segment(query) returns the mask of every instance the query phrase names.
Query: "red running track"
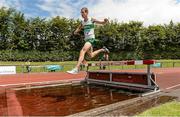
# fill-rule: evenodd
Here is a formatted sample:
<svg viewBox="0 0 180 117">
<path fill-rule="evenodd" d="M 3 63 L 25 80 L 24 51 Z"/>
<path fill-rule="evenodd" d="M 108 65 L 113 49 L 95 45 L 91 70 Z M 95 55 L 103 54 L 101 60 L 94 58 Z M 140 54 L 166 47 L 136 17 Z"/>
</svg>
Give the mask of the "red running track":
<svg viewBox="0 0 180 117">
<path fill-rule="evenodd" d="M 21 85 L 24 83 L 35 83 L 39 82 L 66 81 L 78 80 L 82 80 L 85 78 L 86 74 L 86 72 L 80 72 L 80 73 L 76 75 L 72 75 L 67 73 L 61 72 L 56 72 L 54 73 L 29 73 L 25 74 L 7 75 L 0 75 L 0 95 L 1 93 L 5 88 L 14 85 L 12 84 L 17 84 Z M 172 89 L 176 88 L 180 88 L 180 68 L 157 68 L 151 70 L 156 74 L 157 78 L 157 83 L 160 87 L 161 90 Z M 23 114 L 21 106 L 18 101 L 16 96 L 14 92 L 10 90 L 11 91 L 7 93 L 3 93 L 6 94 L 2 98 L 6 97 L 7 99 L 7 104 L 3 101 L 0 102 L 0 112 L 0 116 L 5 115 L 12 116 L 16 115 L 17 116 L 23 116 Z M 147 72 L 144 70 L 115 70 L 113 71 L 124 72 Z M 2 107 L 4 108 L 1 107 L 2 105 L 7 105 L 7 107 L 6 108 Z"/>
<path fill-rule="evenodd" d="M 76 75 L 72 75 L 64 72 L 54 72 L 49 73 L 29 73 L 10 75 L 0 75 L 0 87 L 5 87 L 9 85 L 10 86 L 14 84 L 18 84 L 20 85 L 24 83 L 29 83 L 44 82 L 61 81 L 67 81 L 78 80 L 82 80 L 85 78 L 86 74 L 86 72 L 80 72 L 80 73 Z M 155 68 L 151 71 L 155 73 L 157 78 L 156 80 L 158 85 L 159 85 L 160 89 L 167 89 L 176 88 L 180 87 L 180 68 Z M 125 72 L 146 72 L 146 70 L 114 70 L 112 71 Z"/>
<path fill-rule="evenodd" d="M 81 72 L 78 74 L 74 75 L 63 72 L 51 72 L 47 73 L 25 73 L 10 75 L 0 75 L 0 87 L 5 87 L 15 85 L 27 84 L 31 83 L 30 84 L 42 82 L 47 82 L 64 81 L 68 81 L 79 80 L 83 80 L 85 78 L 86 72 Z"/>
</svg>

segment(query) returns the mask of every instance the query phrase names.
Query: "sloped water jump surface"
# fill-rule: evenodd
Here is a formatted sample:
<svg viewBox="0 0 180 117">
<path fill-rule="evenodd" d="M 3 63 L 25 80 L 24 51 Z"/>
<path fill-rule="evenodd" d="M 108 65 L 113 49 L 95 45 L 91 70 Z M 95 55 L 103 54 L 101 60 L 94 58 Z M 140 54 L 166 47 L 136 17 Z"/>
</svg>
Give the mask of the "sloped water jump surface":
<svg viewBox="0 0 180 117">
<path fill-rule="evenodd" d="M 35 88 L 17 88 L 14 90 L 7 91 L 3 93 L 1 93 L 0 97 L 3 103 L 1 104 L 0 105 L 0 115 L 13 115 L 34 116 L 56 116 L 60 116 L 69 115 L 99 107 L 117 102 L 126 100 L 131 99 L 136 97 L 138 96 L 129 92 L 117 89 L 113 89 L 108 87 L 97 86 L 93 85 L 80 84 L 78 85 L 71 85 L 55 86 L 51 87 Z"/>
</svg>

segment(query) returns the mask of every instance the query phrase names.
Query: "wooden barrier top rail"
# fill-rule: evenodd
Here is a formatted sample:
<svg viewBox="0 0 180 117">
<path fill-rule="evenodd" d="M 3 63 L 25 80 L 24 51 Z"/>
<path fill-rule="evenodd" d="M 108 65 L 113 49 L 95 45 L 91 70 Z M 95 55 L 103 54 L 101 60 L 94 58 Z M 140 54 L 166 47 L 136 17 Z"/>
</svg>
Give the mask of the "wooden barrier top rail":
<svg viewBox="0 0 180 117">
<path fill-rule="evenodd" d="M 156 61 L 154 60 L 130 60 L 126 61 L 102 61 L 93 63 L 89 63 L 84 66 L 93 66 L 108 65 L 148 65 L 155 64 Z"/>
</svg>

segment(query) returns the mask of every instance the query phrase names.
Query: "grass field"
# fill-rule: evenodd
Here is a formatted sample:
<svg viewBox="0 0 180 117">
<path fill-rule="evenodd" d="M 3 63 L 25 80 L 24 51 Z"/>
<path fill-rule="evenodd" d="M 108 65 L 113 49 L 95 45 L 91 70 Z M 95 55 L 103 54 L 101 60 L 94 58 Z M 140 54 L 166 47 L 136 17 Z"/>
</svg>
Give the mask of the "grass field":
<svg viewBox="0 0 180 117">
<path fill-rule="evenodd" d="M 59 65 L 63 66 L 63 70 L 61 71 L 66 71 L 71 69 L 76 65 L 77 61 L 66 61 L 64 62 L 31 62 L 31 66 L 37 66 L 35 67 L 33 67 L 31 72 L 46 72 L 45 68 L 43 67 L 46 65 Z M 180 67 L 180 60 L 158 60 L 156 61 L 161 63 L 161 66 L 159 66 L 165 68 L 172 67 Z M 17 72 L 19 73 L 26 72 L 25 63 L 26 62 L 5 62 L 1 61 L 0 63 L 0 67 L 2 65 L 13 65 L 17 66 L 16 69 L 17 67 Z M 125 66 L 125 65 L 123 66 L 110 66 L 107 68 L 111 70 L 120 69 L 139 69 L 146 68 L 146 66 L 144 65 L 131 65 Z M 94 70 L 99 69 L 99 67 L 90 67 L 90 70 Z M 38 65 L 40 67 L 37 67 Z M 91 62 L 93 62 L 92 60 Z"/>
<path fill-rule="evenodd" d="M 157 107 L 155 107 L 146 111 L 139 115 L 140 116 L 170 116 L 168 117 L 172 116 L 170 117 L 175 116 L 177 117 L 180 116 L 180 102 L 174 101 L 172 102 L 168 102 L 170 103 L 163 104 Z"/>
</svg>

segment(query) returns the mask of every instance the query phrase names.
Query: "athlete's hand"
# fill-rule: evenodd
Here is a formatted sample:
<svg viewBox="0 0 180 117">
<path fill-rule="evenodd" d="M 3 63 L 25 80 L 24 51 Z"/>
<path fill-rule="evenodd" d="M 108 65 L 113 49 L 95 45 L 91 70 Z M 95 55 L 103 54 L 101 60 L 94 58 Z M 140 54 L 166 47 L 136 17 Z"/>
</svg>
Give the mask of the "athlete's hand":
<svg viewBox="0 0 180 117">
<path fill-rule="evenodd" d="M 104 20 L 105 23 L 109 23 L 109 21 L 106 17 Z"/>
<path fill-rule="evenodd" d="M 74 35 L 78 35 L 80 34 L 76 31 L 74 31 Z"/>
</svg>

